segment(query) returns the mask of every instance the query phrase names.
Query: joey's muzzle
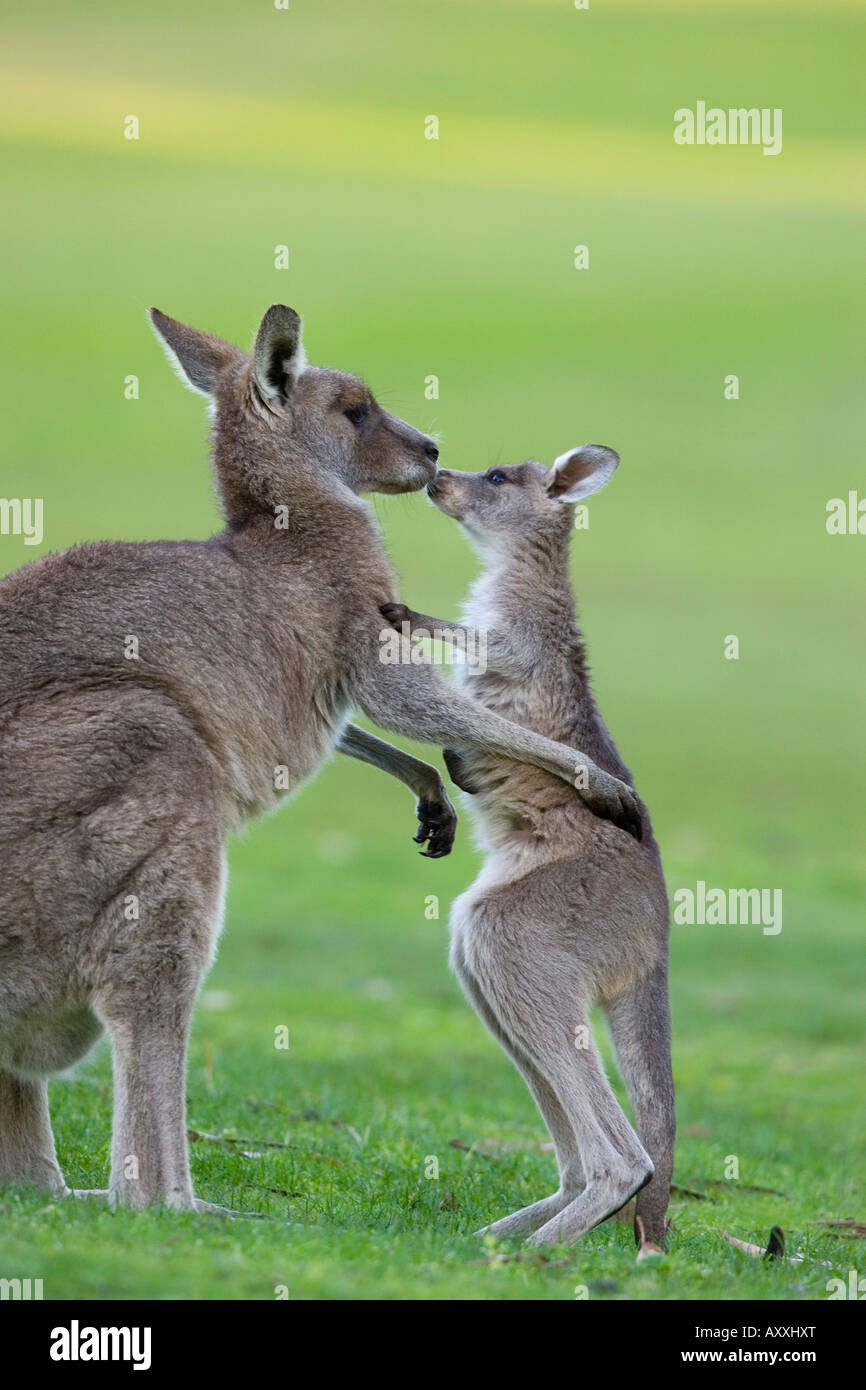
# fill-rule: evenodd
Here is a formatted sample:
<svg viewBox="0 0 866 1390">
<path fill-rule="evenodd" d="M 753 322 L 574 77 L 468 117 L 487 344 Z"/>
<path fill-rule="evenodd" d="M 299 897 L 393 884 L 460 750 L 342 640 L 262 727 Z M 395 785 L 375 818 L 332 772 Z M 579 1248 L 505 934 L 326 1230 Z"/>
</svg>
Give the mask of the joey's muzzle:
<svg viewBox="0 0 866 1390">
<path fill-rule="evenodd" d="M 449 470 L 438 470 L 435 476 L 427 485 L 427 494 L 440 511 L 455 519 L 459 519 L 459 512 L 455 507 L 456 500 L 455 491 L 452 485 L 454 476 Z"/>
<path fill-rule="evenodd" d="M 452 476 L 451 471 L 439 469 L 427 485 L 427 491 L 429 496 L 434 500 L 442 494 Z"/>
</svg>

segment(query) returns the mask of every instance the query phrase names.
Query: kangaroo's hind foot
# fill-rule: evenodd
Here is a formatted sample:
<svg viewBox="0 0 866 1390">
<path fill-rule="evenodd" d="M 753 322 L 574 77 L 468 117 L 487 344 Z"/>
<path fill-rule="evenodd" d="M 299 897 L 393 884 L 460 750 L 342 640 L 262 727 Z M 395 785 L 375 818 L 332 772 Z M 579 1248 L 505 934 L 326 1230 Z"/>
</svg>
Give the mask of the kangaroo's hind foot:
<svg viewBox="0 0 866 1390">
<path fill-rule="evenodd" d="M 560 1190 L 556 1193 L 528 1205 L 482 1228 L 475 1233 L 478 1237 L 490 1235 L 500 1237 L 528 1235 L 555 1218 L 574 1198 L 575 1194 Z"/>
<path fill-rule="evenodd" d="M 599 1179 L 590 1183 L 584 1191 L 530 1237 L 526 1243 L 535 1247 L 561 1243 L 573 1243 L 616 1212 L 649 1183 L 653 1175 L 652 1165 L 645 1156 L 636 1162 L 630 1172 L 617 1174 L 606 1173 Z"/>
</svg>

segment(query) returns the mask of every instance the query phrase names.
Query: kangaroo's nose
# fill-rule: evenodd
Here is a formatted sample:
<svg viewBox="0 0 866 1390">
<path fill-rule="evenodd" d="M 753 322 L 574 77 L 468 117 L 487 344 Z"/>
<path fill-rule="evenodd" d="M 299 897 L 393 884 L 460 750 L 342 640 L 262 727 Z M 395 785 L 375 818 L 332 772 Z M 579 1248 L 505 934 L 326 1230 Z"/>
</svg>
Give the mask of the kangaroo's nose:
<svg viewBox="0 0 866 1390">
<path fill-rule="evenodd" d="M 439 448 L 431 439 L 426 439 L 424 445 L 424 451 L 427 458 L 434 464 L 437 462 L 439 455 Z"/>
</svg>

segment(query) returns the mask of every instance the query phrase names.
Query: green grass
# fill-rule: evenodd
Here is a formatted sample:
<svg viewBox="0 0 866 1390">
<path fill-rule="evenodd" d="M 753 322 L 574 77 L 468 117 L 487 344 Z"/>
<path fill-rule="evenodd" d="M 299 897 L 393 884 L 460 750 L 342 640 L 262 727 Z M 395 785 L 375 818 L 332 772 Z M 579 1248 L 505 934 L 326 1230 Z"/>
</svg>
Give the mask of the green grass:
<svg viewBox="0 0 866 1390">
<path fill-rule="evenodd" d="M 467 815 L 453 857 L 433 864 L 414 854 L 411 798 L 398 786 L 350 762 L 334 763 L 291 805 L 232 845 L 226 931 L 195 1025 L 189 1077 L 190 1126 L 249 1143 L 192 1145 L 198 1195 L 266 1215 L 260 1222 L 106 1212 L 16 1189 L 0 1193 L 0 1276 L 43 1277 L 46 1298 L 273 1298 L 283 1284 L 293 1298 L 572 1299 L 579 1284 L 595 1299 L 826 1298 L 826 1280 L 865 1263 L 861 1243 L 832 1238 L 813 1221 L 864 1216 L 863 1002 L 863 537 L 828 537 L 825 502 L 866 486 L 862 460 L 862 106 L 854 61 L 863 21 L 854 4 L 597 5 L 579 14 L 566 3 L 294 4 L 288 13 L 223 4 L 124 8 L 97 2 L 76 16 L 53 0 L 14 22 L 2 61 L 7 207 L 0 243 L 9 276 L 2 357 L 5 496 L 44 496 L 47 550 L 89 538 L 206 535 L 215 525 L 201 403 L 180 389 L 145 325 L 147 303 L 246 343 L 266 305 L 282 299 L 304 312 L 310 358 L 363 372 L 389 407 L 443 436 L 443 465 L 472 468 L 534 455 L 546 460 L 585 438 L 617 446 L 624 463 L 574 543 L 574 576 L 602 708 L 653 812 L 670 885 L 782 888 L 785 926 L 774 938 L 753 927 L 674 927 L 672 973 L 679 1122 L 676 1181 L 708 1198 L 673 1197 L 671 1255 L 660 1269 L 636 1269 L 629 1230 L 611 1222 L 546 1263 L 512 1245 L 488 1250 L 470 1234 L 484 1222 L 552 1190 L 555 1166 L 525 1087 L 460 996 L 446 966 L 447 905 L 476 871 Z M 412 497 L 376 502 L 407 600 L 421 610 L 452 614 L 475 565 L 452 523 Z M 51 1091 L 61 1163 L 74 1186 L 105 1185 L 110 1127 L 110 1064 L 104 1049 Z M 671 137 L 673 109 L 697 101 L 784 107 L 784 152 L 773 160 L 750 148 L 676 149 Z M 768 1267 L 730 1250 L 715 1232 L 761 1241 L 779 1223 L 805 1263 Z M 34 558 L 17 537 L 0 536 L 0 570 Z M 128 112 L 143 123 L 138 144 L 120 138 Z M 574 244 L 590 245 L 590 271 L 572 270 Z M 273 269 L 273 246 L 290 245 L 291 270 Z M 440 142 L 422 139 L 427 113 L 440 115 Z M 723 399 L 723 378 L 740 375 L 740 400 Z M 740 636 L 740 661 L 722 659 L 728 633 Z M 123 400 L 126 374 L 140 376 L 140 400 Z M 440 400 L 423 398 L 427 374 L 440 376 Z M 290 1028 L 289 1052 L 274 1049 L 277 1026 Z M 424 917 L 428 895 L 439 895 L 439 920 Z"/>
</svg>

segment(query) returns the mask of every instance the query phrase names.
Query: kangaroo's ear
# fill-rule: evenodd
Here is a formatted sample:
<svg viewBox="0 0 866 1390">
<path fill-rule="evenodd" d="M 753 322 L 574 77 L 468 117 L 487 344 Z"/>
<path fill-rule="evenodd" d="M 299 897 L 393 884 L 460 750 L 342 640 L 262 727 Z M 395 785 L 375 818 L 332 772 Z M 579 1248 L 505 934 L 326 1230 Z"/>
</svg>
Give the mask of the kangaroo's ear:
<svg viewBox="0 0 866 1390">
<path fill-rule="evenodd" d="M 566 452 L 558 457 L 551 468 L 547 487 L 548 495 L 559 502 L 574 503 L 602 488 L 611 478 L 619 463 L 619 456 L 614 450 L 602 445 L 587 444 Z"/>
<path fill-rule="evenodd" d="M 258 330 L 253 350 L 253 375 L 259 390 L 266 400 L 285 399 L 307 365 L 302 342 L 302 320 L 295 310 L 284 305 L 274 304 L 266 311 Z"/>
<path fill-rule="evenodd" d="M 208 397 L 214 394 L 219 375 L 226 366 L 240 355 L 240 350 L 217 337 L 202 332 L 171 318 L 154 307 L 149 312 L 150 321 L 179 376 L 190 388 Z"/>
</svg>

